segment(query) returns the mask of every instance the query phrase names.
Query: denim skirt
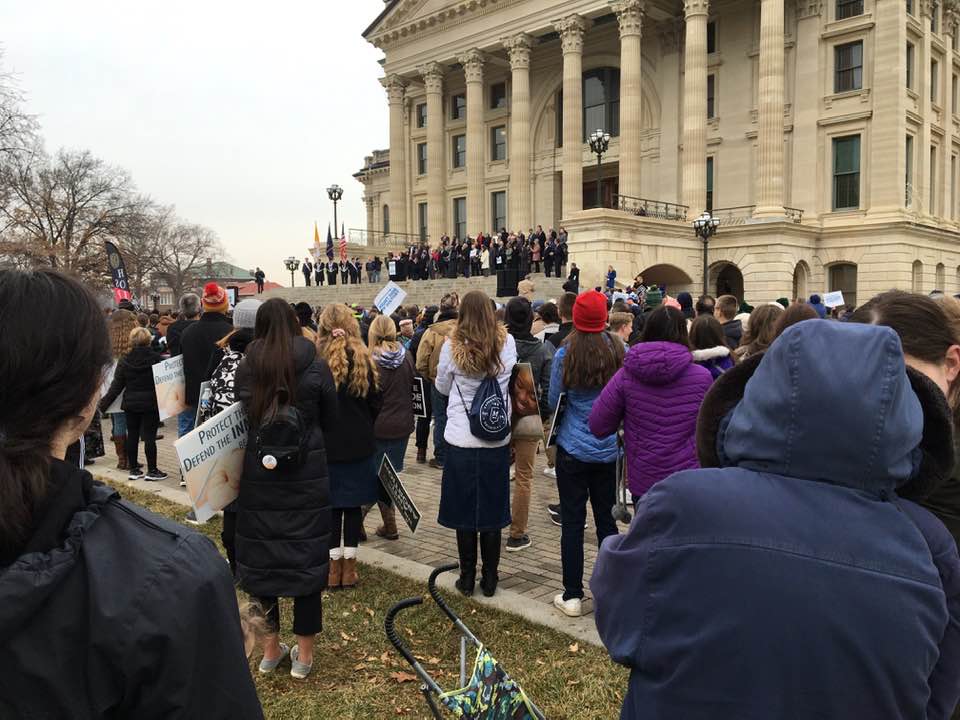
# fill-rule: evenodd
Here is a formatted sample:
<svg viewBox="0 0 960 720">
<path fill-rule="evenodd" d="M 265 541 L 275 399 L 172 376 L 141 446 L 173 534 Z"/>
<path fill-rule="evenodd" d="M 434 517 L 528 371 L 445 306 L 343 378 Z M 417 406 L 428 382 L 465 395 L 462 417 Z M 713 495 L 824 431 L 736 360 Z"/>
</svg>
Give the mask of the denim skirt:
<svg viewBox="0 0 960 720">
<path fill-rule="evenodd" d="M 378 498 L 378 492 L 379 480 L 377 476 L 377 468 L 375 464 L 376 454 L 357 461 L 341 463 L 327 462 L 330 489 L 331 507 L 335 509 L 353 508 L 376 503 Z"/>
<path fill-rule="evenodd" d="M 511 524 L 509 471 L 510 465 L 510 445 L 497 448 L 462 448 L 450 445 L 447 449 L 443 470 L 438 523 L 442 526 L 456 530 L 479 531 L 499 530 Z"/>
</svg>

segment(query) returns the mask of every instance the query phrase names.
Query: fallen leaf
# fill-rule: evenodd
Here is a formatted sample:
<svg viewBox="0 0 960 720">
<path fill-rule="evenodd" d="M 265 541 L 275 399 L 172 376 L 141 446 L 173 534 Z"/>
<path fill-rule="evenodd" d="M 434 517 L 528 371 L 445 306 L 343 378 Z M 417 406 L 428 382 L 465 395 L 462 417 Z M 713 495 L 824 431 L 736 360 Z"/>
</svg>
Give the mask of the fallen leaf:
<svg viewBox="0 0 960 720">
<path fill-rule="evenodd" d="M 399 671 L 390 674 L 390 677 L 398 683 L 412 682 L 417 680 L 417 676 L 415 674 Z"/>
<path fill-rule="evenodd" d="M 389 651 L 385 651 L 380 657 L 380 661 L 385 663 L 389 661 L 390 656 Z"/>
<path fill-rule="evenodd" d="M 538 658 L 537 657 L 536 662 L 539 665 L 545 665 L 546 663 L 542 660 Z"/>
<path fill-rule="evenodd" d="M 405 628 L 405 631 L 411 638 L 414 637 L 414 632 L 409 628 Z"/>
<path fill-rule="evenodd" d="M 572 653 L 577 653 L 579 650 L 579 644 L 577 643 L 572 643 L 568 648 L 569 652 Z"/>
<path fill-rule="evenodd" d="M 377 660 L 377 657 L 375 656 L 368 656 L 364 659 L 369 662 L 372 662 Z"/>
<path fill-rule="evenodd" d="M 375 615 L 374 610 L 370 608 L 365 608 L 365 611 L 372 619 Z"/>
<path fill-rule="evenodd" d="M 568 686 L 578 685 L 580 682 L 579 680 L 569 680 L 567 683 Z"/>
<path fill-rule="evenodd" d="M 346 641 L 356 641 L 357 638 L 355 636 L 351 636 L 344 631 L 341 631 L 340 634 L 341 638 Z"/>
<path fill-rule="evenodd" d="M 357 671 L 365 669 L 366 667 L 363 663 L 359 663 L 353 667 L 354 671 Z"/>
<path fill-rule="evenodd" d="M 440 663 L 440 658 L 436 657 L 432 657 L 427 660 L 428 665 L 429 664 L 435 665 Z"/>
</svg>

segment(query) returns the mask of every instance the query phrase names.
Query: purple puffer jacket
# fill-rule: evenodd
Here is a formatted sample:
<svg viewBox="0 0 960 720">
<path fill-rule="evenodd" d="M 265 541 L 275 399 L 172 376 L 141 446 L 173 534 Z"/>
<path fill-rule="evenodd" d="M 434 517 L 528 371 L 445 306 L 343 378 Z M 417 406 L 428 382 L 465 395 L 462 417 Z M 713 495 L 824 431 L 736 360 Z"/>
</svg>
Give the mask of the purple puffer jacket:
<svg viewBox="0 0 960 720">
<path fill-rule="evenodd" d="M 713 380 L 709 370 L 693 363 L 691 352 L 684 346 L 669 342 L 648 342 L 634 345 L 626 355 L 623 367 L 616 373 L 597 398 L 589 418 L 590 431 L 599 438 L 614 433 L 623 421 L 628 473 L 628 488 L 633 495 L 642 496 L 656 483 L 681 470 L 698 468 L 695 444 L 696 420 L 701 403 Z"/>
</svg>

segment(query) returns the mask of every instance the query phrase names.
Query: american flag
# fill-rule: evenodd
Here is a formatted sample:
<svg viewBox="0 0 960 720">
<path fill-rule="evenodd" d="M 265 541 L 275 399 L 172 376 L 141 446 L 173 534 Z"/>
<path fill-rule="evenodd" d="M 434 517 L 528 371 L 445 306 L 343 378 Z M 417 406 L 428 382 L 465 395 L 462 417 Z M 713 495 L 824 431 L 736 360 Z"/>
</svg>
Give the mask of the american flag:
<svg viewBox="0 0 960 720">
<path fill-rule="evenodd" d="M 339 255 L 341 263 L 347 261 L 347 241 L 345 235 L 341 234 L 339 241 Z"/>
</svg>

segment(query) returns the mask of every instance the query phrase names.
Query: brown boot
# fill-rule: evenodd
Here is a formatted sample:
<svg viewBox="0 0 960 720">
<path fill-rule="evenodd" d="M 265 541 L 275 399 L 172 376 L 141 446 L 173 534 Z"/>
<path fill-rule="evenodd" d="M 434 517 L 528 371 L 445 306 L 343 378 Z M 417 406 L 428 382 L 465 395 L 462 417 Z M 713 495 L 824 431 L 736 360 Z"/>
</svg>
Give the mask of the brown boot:
<svg viewBox="0 0 960 720">
<path fill-rule="evenodd" d="M 342 582 L 343 564 L 344 561 L 340 559 L 330 559 L 329 562 L 328 589 L 335 589 L 341 587 Z"/>
<path fill-rule="evenodd" d="M 383 525 L 377 528 L 376 535 L 389 540 L 398 540 L 399 536 L 397 527 L 395 509 L 391 506 L 389 506 L 382 502 L 378 502 L 378 506 L 380 510 L 383 522 Z"/>
<path fill-rule="evenodd" d="M 426 454 L 426 448 L 419 448 L 418 446 L 417 451 L 416 462 L 422 464 L 427 462 Z"/>
<path fill-rule="evenodd" d="M 112 439 L 118 460 L 117 469 L 120 470 L 128 470 L 129 468 L 126 450 L 126 437 L 114 436 Z"/>
<path fill-rule="evenodd" d="M 358 577 L 355 558 L 343 559 L 342 576 L 342 588 L 350 588 L 355 586 L 358 582 Z"/>
<path fill-rule="evenodd" d="M 361 507 L 362 514 L 361 519 L 361 523 L 359 541 L 361 543 L 368 542 L 368 537 L 365 528 L 365 520 L 373 505 L 365 505 Z"/>
</svg>

